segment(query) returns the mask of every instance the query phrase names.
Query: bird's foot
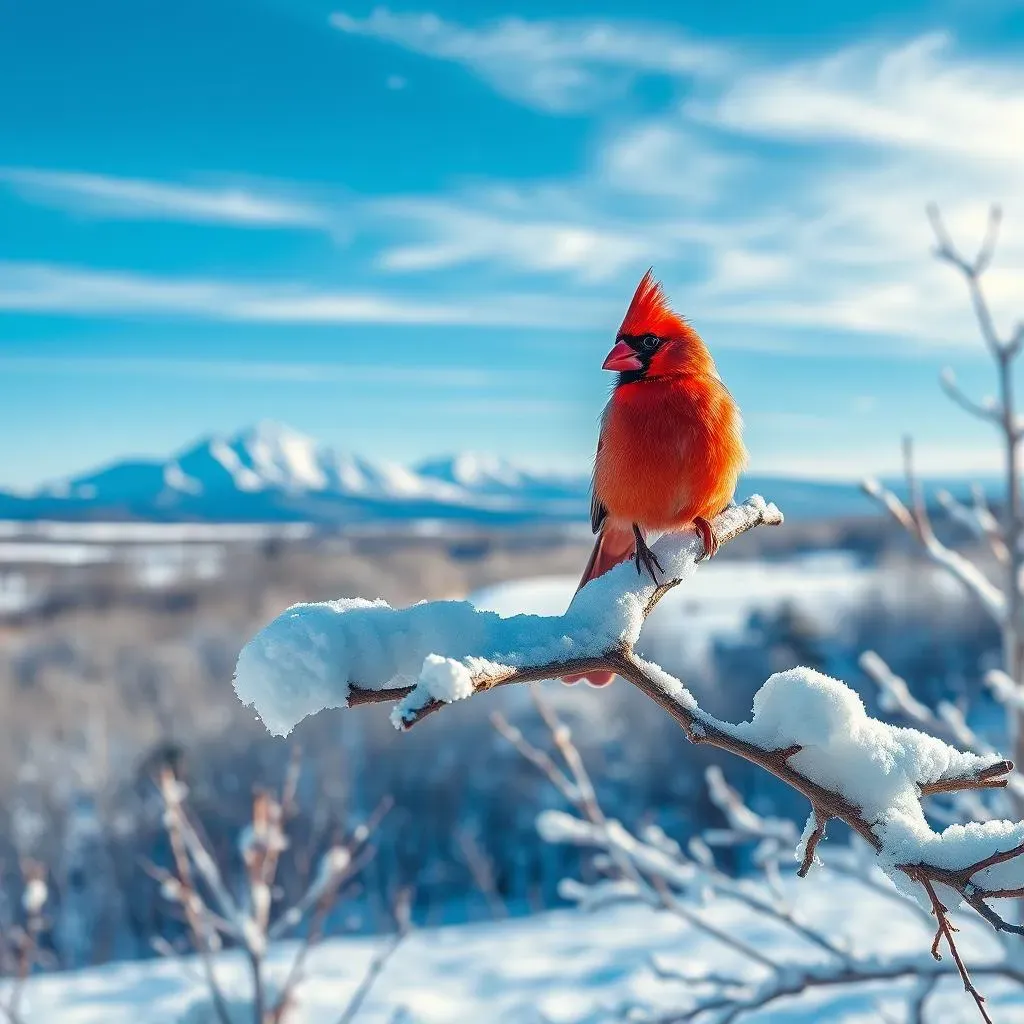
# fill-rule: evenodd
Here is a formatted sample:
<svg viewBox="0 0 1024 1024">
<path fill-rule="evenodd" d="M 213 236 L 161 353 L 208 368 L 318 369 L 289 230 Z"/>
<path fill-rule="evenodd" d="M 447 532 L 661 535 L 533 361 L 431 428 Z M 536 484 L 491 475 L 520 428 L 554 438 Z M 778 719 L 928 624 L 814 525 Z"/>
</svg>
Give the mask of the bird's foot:
<svg viewBox="0 0 1024 1024">
<path fill-rule="evenodd" d="M 643 535 L 638 526 L 634 523 L 633 528 L 635 539 L 635 554 L 634 558 L 638 574 L 642 574 L 644 568 L 648 571 L 654 583 L 658 585 L 659 581 L 655 572 L 655 568 L 660 572 L 664 572 L 663 568 L 653 551 L 647 544 Z"/>
<path fill-rule="evenodd" d="M 704 550 L 702 554 L 697 560 L 699 562 L 709 559 L 716 554 L 720 546 L 717 535 L 710 521 L 703 517 L 699 516 L 694 518 L 694 526 L 703 543 Z"/>
</svg>

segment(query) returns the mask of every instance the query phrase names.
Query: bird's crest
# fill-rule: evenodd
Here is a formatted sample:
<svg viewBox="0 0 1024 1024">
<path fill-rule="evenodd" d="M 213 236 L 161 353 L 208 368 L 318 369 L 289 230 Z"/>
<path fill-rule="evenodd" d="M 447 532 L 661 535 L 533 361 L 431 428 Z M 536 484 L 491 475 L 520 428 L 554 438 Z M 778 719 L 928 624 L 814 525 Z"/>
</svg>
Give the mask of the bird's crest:
<svg viewBox="0 0 1024 1024">
<path fill-rule="evenodd" d="M 652 267 L 645 274 L 638 285 L 619 331 L 621 335 L 638 336 L 650 333 L 662 338 L 668 338 L 688 333 L 688 327 L 683 319 L 671 309 L 660 283 L 655 279 Z"/>
</svg>

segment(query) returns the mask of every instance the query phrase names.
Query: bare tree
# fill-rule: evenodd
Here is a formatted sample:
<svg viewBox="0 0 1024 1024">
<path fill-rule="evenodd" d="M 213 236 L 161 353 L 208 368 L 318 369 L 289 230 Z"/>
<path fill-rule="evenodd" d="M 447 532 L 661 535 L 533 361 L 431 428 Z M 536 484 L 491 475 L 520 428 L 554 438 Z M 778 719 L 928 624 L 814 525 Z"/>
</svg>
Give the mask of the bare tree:
<svg viewBox="0 0 1024 1024">
<path fill-rule="evenodd" d="M 666 535 L 654 547 L 664 575 L 658 584 L 622 565 L 582 589 L 564 615 L 501 618 L 460 603 L 428 603 L 401 610 L 361 601 L 290 609 L 249 643 L 239 659 L 235 687 L 242 700 L 253 705 L 272 730 L 285 733 L 300 719 L 323 708 L 393 702 L 392 721 L 407 730 L 450 703 L 502 686 L 609 669 L 634 685 L 672 717 L 692 743 L 710 745 L 759 766 L 807 798 L 811 812 L 797 845 L 801 875 L 810 870 L 829 820 L 841 820 L 872 849 L 878 864 L 901 891 L 921 902 L 935 920 L 934 957 L 944 943 L 983 1020 L 991 1020 L 956 946 L 949 910 L 964 903 L 998 931 L 1024 933 L 1024 929 L 998 913 L 991 904 L 1024 896 L 1024 823 L 981 822 L 936 834 L 928 824 L 921 801 L 933 795 L 1005 786 L 1012 764 L 996 754 L 965 754 L 936 738 L 870 718 L 858 696 L 844 684 L 803 668 L 773 675 L 755 695 L 753 720 L 733 725 L 706 713 L 678 679 L 639 657 L 633 649 L 644 621 L 661 597 L 693 574 L 704 546 L 692 532 Z M 753 527 L 782 523 L 780 512 L 757 497 L 716 516 L 715 531 L 724 545 Z"/>
<path fill-rule="evenodd" d="M 996 366 L 998 395 L 977 402 L 961 389 L 952 371 L 946 368 L 941 377 L 942 389 L 963 411 L 995 427 L 1003 450 L 1004 492 L 1000 517 L 993 514 L 980 487 L 975 487 L 972 503 L 962 503 L 943 491 L 937 498 L 953 518 L 987 544 L 1002 582 L 994 583 L 980 566 L 936 538 L 921 487 L 915 477 L 910 440 L 904 441 L 905 467 L 909 495 L 906 503 L 874 479 L 865 482 L 864 487 L 920 544 L 927 556 L 963 583 L 978 599 L 1002 632 L 1004 680 L 1010 684 L 1001 695 L 1013 757 L 1019 765 L 1024 757 L 1024 575 L 1024 521 L 1022 514 L 1020 454 L 1024 425 L 1016 409 L 1014 366 L 1024 347 L 1024 321 L 1004 336 L 997 327 L 985 293 L 984 278 L 994 258 L 1001 221 L 1000 207 L 992 206 L 983 240 L 973 260 L 964 256 L 949 235 L 937 206 L 931 204 L 927 211 L 936 239 L 935 257 L 955 269 L 965 281 L 983 341 Z M 1018 814 L 1024 806 L 1024 797 L 1016 800 Z"/>
</svg>

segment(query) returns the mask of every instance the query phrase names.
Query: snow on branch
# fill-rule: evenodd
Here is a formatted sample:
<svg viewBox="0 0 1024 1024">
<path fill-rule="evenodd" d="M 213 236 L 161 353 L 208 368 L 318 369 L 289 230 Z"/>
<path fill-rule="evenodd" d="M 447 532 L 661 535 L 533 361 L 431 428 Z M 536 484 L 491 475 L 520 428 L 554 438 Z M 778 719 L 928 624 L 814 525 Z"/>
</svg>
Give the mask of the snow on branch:
<svg viewBox="0 0 1024 1024">
<path fill-rule="evenodd" d="M 384 602 L 355 599 L 293 606 L 272 622 L 241 651 L 234 687 L 243 703 L 254 706 L 269 731 L 284 736 L 304 717 L 326 708 L 342 708 L 366 703 L 397 702 L 391 719 L 398 729 L 408 728 L 443 705 L 507 683 L 534 681 L 606 667 L 632 649 L 646 617 L 665 593 L 691 576 L 704 547 L 693 532 L 666 535 L 653 547 L 664 569 L 659 586 L 627 562 L 587 585 L 561 616 L 520 615 L 509 618 L 478 610 L 466 601 L 429 602 L 395 610 Z M 714 522 L 722 545 L 755 526 L 781 524 L 781 513 L 758 496 L 722 512 Z"/>
<path fill-rule="evenodd" d="M 270 731 L 284 735 L 306 716 L 322 710 L 375 702 L 395 702 L 391 721 L 406 730 L 443 706 L 499 686 L 608 669 L 636 686 L 675 719 L 691 742 L 717 747 L 760 766 L 803 795 L 810 802 L 813 821 L 801 840 L 800 859 L 806 871 L 830 819 L 842 820 L 873 848 L 879 864 L 900 890 L 934 913 L 938 932 L 953 947 L 947 913 L 965 901 L 997 929 L 1024 933 L 1024 928 L 998 915 L 989 902 L 1024 896 L 1024 822 L 990 821 L 951 826 L 936 834 L 925 817 L 921 799 L 930 793 L 1001 785 L 1013 766 L 996 754 L 965 753 L 930 735 L 870 718 L 860 697 L 847 684 L 802 667 L 772 675 L 755 695 L 751 720 L 734 725 L 707 714 L 680 681 L 633 651 L 644 620 L 665 592 L 693 576 L 703 544 L 694 533 L 667 534 L 654 545 L 665 578 L 657 585 L 627 562 L 584 587 L 563 615 L 502 617 L 461 602 L 432 602 L 398 610 L 380 602 L 352 600 L 293 606 L 246 645 L 239 658 L 234 686 L 241 701 L 255 708 Z M 713 523 L 722 544 L 758 525 L 782 523 L 780 511 L 757 496 L 720 514 Z"/>
<path fill-rule="evenodd" d="M 567 799 L 572 811 L 544 810 L 537 819 L 538 830 L 545 841 L 589 849 L 601 878 L 588 884 L 569 878 L 560 883 L 560 893 L 584 912 L 621 902 L 639 901 L 677 916 L 714 942 L 725 945 L 747 962 L 732 973 L 713 972 L 701 963 L 666 964 L 655 956 L 648 965 L 658 981 L 686 986 L 685 1005 L 665 1012 L 661 1007 L 669 993 L 660 991 L 654 1007 L 646 998 L 628 1001 L 619 1011 L 619 1018 L 641 1024 L 676 1024 L 688 1020 L 704 1024 L 729 1024 L 815 989 L 848 988 L 914 978 L 919 982 L 908 994 L 908 1021 L 924 1021 L 923 1007 L 938 981 L 959 975 L 958 962 L 935 961 L 927 950 L 882 960 L 875 952 L 861 950 L 833 925 L 805 919 L 790 905 L 789 894 L 771 883 L 775 860 L 769 854 L 759 864 L 775 895 L 767 900 L 747 881 L 732 878 L 720 868 L 709 846 L 773 842 L 784 832 L 793 840 L 793 823 L 762 817 L 753 811 L 717 768 L 706 773 L 709 795 L 734 827 L 728 834 L 709 828 L 690 840 L 686 852 L 654 824 L 634 833 L 604 815 L 597 803 L 580 800 L 577 794 L 591 786 L 580 756 L 565 756 L 575 749 L 564 725 L 539 698 L 538 704 L 557 751 L 578 787 L 563 787 L 556 772 L 568 778 L 549 755 L 525 741 L 520 731 L 499 718 L 494 724 L 527 760 L 543 771 Z M 709 897 L 730 903 L 758 927 L 791 934 L 806 948 L 796 958 L 779 959 L 774 945 L 769 956 L 737 935 L 748 929 L 716 926 L 705 913 Z M 876 881 L 851 847 L 835 851 L 821 870 L 852 880 L 864 893 L 903 904 L 903 897 Z M 1024 976 L 1008 952 L 971 967 L 974 975 L 1020 982 Z M 813 949 L 817 955 L 810 963 L 805 956 Z M 917 907 L 927 923 L 931 915 Z"/>
</svg>

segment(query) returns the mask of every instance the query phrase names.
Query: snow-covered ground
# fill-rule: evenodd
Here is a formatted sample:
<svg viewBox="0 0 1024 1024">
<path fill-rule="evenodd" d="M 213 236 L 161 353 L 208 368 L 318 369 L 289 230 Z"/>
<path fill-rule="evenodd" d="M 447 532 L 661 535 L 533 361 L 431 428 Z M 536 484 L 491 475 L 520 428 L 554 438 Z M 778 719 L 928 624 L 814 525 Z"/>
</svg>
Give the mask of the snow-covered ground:
<svg viewBox="0 0 1024 1024">
<path fill-rule="evenodd" d="M 306 523 L 271 523 L 113 522 L 67 522 L 40 520 L 24 522 L 0 520 L 0 538 L 28 545 L 49 542 L 55 546 L 65 544 L 163 544 L 209 542 L 258 542 L 273 538 L 288 540 L 302 539 L 313 534 L 314 526 Z M 8 561 L 15 560 L 9 556 L 2 559 Z"/>
<path fill-rule="evenodd" d="M 388 962 L 355 1024 L 592 1024 L 625 1020 L 631 1005 L 664 1011 L 686 1009 L 695 989 L 657 977 L 650 959 L 694 973 L 740 973 L 754 981 L 762 976 L 732 950 L 670 914 L 628 905 L 591 914 L 570 910 L 493 923 L 415 931 Z M 685 658 L 698 657 L 713 638 L 741 635 L 750 613 L 791 602 L 826 624 L 834 622 L 875 587 L 887 588 L 885 575 L 844 555 L 813 555 L 778 563 L 715 561 L 701 568 L 696 579 L 669 595 L 646 626 L 647 643 L 676 643 Z M 31 1024 L 215 1024 L 195 962 L 159 960 L 40 977 L 28 987 L 24 1019 Z M 885 959 L 927 953 L 932 930 L 908 905 L 870 892 L 850 880 L 816 871 L 807 880 L 787 879 L 788 896 L 801 915 L 822 926 L 831 937 L 848 936 L 857 952 Z M 905 999 L 913 984 L 910 980 L 882 985 L 817 989 L 742 1018 L 762 1024 L 862 1024 L 904 1020 Z M 312 953 L 296 1009 L 286 1024 L 335 1024 L 385 938 L 331 939 Z M 699 911 L 707 920 L 785 965 L 821 962 L 822 953 L 778 926 L 730 900 L 719 899 Z M 501 585 L 473 595 L 475 605 L 509 615 L 523 611 L 550 615 L 564 611 L 576 583 L 572 578 L 550 578 Z M 954 1024 L 976 1020 L 977 1011 L 954 976 L 943 981 L 930 1000 L 930 1021 Z M 984 975 L 978 980 L 998 1024 L 1024 1020 L 1024 991 Z M 217 969 L 237 1008 L 239 1022 L 249 1022 L 247 968 L 238 955 L 225 954 Z M 997 943 L 966 914 L 956 915 L 963 929 L 960 946 L 970 964 L 996 956 Z M 274 948 L 270 956 L 272 987 L 286 975 L 295 946 L 286 943 Z"/>
<path fill-rule="evenodd" d="M 661 967 L 677 967 L 690 973 L 739 971 L 756 978 L 734 951 L 699 934 L 672 914 L 633 907 L 619 907 L 590 914 L 569 910 L 500 922 L 415 931 L 388 962 L 357 1019 L 357 1024 L 390 1024 L 403 1007 L 408 1024 L 595 1024 L 623 1020 L 628 1006 L 639 1004 L 663 1010 L 686 1008 L 694 988 L 658 979 L 650 967 L 653 956 Z M 27 992 L 25 1024 L 214 1024 L 193 961 L 129 963 L 38 979 Z M 919 953 L 930 941 L 929 929 L 912 911 L 839 878 L 814 874 L 805 881 L 791 880 L 786 886 L 803 914 L 827 925 L 830 935 L 848 935 L 859 949 L 885 957 Z M 335 1024 L 383 939 L 334 939 L 313 951 L 291 1024 Z M 745 1019 L 762 1024 L 873 1024 L 885 1020 L 900 1020 L 909 982 L 818 991 L 776 1004 Z M 782 963 L 815 962 L 821 956 L 777 927 L 754 918 L 739 904 L 721 901 L 701 909 L 706 918 Z M 943 981 L 931 1001 L 933 1020 L 953 1024 L 977 1020 L 977 1011 L 955 978 Z M 981 979 L 995 1020 L 1002 1023 L 1024 1020 L 1024 994 L 990 978 Z M 225 954 L 217 965 L 222 980 L 237 1002 L 240 1022 L 252 1020 L 244 1014 L 247 971 L 239 958 Z M 960 944 L 970 960 L 994 952 L 994 943 L 967 921 Z M 294 947 L 284 943 L 272 953 L 272 973 L 278 983 L 285 973 Z"/>
</svg>

